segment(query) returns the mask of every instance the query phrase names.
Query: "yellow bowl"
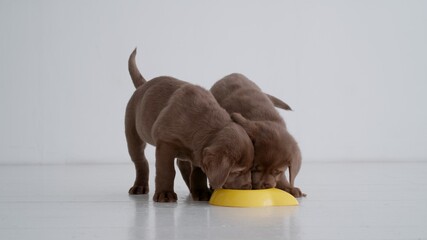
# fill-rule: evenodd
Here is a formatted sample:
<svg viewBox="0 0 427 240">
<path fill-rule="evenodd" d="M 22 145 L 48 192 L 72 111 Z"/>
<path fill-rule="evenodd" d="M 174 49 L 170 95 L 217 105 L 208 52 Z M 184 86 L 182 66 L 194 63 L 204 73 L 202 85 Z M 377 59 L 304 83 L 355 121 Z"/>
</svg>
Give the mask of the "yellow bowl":
<svg viewBox="0 0 427 240">
<path fill-rule="evenodd" d="M 209 202 L 211 205 L 231 207 L 255 207 L 278 206 L 294 206 L 298 205 L 298 200 L 290 194 L 282 190 L 275 188 L 269 188 L 271 189 L 251 190 L 244 190 L 222 189 L 218 189 L 214 191 L 211 197 Z"/>
</svg>

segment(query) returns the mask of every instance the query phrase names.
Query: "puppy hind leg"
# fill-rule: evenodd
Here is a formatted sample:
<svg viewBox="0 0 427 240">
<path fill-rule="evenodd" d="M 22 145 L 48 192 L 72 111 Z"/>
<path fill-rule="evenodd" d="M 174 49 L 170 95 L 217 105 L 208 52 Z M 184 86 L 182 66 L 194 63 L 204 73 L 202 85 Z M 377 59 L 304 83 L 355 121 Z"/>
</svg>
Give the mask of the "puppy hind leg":
<svg viewBox="0 0 427 240">
<path fill-rule="evenodd" d="M 147 194 L 149 191 L 149 167 L 148 162 L 145 156 L 144 152 L 146 145 L 146 143 L 142 141 L 136 133 L 136 131 L 126 131 L 126 135 L 129 154 L 135 166 L 136 174 L 136 178 L 133 186 L 129 190 L 129 194 L 135 195 L 140 194 Z"/>
</svg>

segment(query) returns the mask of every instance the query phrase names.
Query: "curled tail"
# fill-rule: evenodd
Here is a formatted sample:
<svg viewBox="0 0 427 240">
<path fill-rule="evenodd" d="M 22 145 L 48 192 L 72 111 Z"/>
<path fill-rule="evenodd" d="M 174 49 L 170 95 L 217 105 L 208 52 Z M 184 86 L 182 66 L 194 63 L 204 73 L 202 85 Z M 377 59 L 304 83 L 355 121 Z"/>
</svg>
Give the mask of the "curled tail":
<svg viewBox="0 0 427 240">
<path fill-rule="evenodd" d="M 131 78 L 135 87 L 136 88 L 137 88 L 146 82 L 146 81 L 139 71 L 137 66 L 136 63 L 135 58 L 137 50 L 136 47 L 131 54 L 128 61 L 128 67 Z"/>
</svg>

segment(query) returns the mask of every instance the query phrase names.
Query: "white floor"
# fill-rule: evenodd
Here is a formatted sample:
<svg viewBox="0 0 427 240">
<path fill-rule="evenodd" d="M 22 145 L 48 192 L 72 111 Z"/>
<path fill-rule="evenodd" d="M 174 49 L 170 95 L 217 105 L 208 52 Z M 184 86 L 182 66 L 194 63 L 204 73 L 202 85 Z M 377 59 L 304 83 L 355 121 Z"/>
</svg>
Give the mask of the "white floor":
<svg viewBox="0 0 427 240">
<path fill-rule="evenodd" d="M 132 164 L 116 165 L 21 166 L 0 166 L 0 240 L 25 239 L 61 240 L 68 239 L 190 239 L 334 239 L 427 239 L 427 163 L 408 162 L 392 163 L 305 163 L 297 180 L 298 185 L 308 194 L 307 198 L 301 199 L 299 207 L 277 207 L 242 209 L 211 206 L 204 202 L 194 202 L 189 199 L 187 190 L 178 174 L 176 178 L 176 191 L 180 197 L 177 204 L 167 204 L 155 203 L 151 200 L 154 183 L 150 182 L 151 190 L 149 196 L 130 196 L 126 193 L 133 181 L 134 172 Z"/>
</svg>

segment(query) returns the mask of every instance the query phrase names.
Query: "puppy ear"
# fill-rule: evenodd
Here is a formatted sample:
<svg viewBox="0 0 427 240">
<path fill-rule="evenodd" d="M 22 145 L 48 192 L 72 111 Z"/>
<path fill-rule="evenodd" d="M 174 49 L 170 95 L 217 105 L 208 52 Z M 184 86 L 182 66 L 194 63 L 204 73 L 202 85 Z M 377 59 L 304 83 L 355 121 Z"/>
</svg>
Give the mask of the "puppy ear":
<svg viewBox="0 0 427 240">
<path fill-rule="evenodd" d="M 267 94 L 266 95 L 271 101 L 275 107 L 280 108 L 286 110 L 293 111 L 289 105 L 281 100 L 271 95 Z"/>
<path fill-rule="evenodd" d="M 294 182 L 297 175 L 301 167 L 302 158 L 301 155 L 298 145 L 295 151 L 294 156 L 289 167 L 289 181 L 292 188 L 294 188 Z"/>
<path fill-rule="evenodd" d="M 251 139 L 253 141 L 255 140 L 255 136 L 256 134 L 257 128 L 256 124 L 252 121 L 248 120 L 245 118 L 239 113 L 231 113 L 230 116 L 233 121 L 242 126 L 247 133 L 248 135 Z"/>
<path fill-rule="evenodd" d="M 231 169 L 234 164 L 226 157 L 219 157 L 215 155 L 210 147 L 208 147 L 203 150 L 202 169 L 205 173 L 209 181 L 210 185 L 212 189 L 218 189 L 222 188 L 226 181 L 230 173 Z"/>
</svg>

